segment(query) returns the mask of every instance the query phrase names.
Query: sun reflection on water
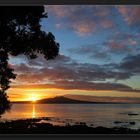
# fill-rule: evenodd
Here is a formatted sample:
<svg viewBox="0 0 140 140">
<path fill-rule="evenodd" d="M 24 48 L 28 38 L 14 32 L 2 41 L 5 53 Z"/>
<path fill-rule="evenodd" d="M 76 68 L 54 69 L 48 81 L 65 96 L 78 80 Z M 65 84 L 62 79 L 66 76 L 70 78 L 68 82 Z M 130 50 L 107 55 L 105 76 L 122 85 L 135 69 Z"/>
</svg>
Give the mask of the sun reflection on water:
<svg viewBox="0 0 140 140">
<path fill-rule="evenodd" d="M 36 116 L 35 108 L 35 104 L 33 104 L 32 113 L 32 118 L 35 118 Z"/>
</svg>

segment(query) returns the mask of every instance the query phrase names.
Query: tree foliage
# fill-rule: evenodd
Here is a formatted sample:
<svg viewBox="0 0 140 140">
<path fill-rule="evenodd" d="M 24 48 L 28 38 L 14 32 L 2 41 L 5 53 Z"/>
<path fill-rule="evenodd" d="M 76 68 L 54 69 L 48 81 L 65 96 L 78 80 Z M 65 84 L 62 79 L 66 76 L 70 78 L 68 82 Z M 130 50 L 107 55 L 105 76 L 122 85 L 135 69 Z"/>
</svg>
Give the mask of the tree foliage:
<svg viewBox="0 0 140 140">
<path fill-rule="evenodd" d="M 8 63 L 9 57 L 9 55 L 16 56 L 22 54 L 26 55 L 27 57 L 31 59 L 35 59 L 36 58 L 38 54 L 42 54 L 46 59 L 46 60 L 53 59 L 58 55 L 59 49 L 59 44 L 55 41 L 55 37 L 51 32 L 47 33 L 41 30 L 41 24 L 40 26 L 41 19 L 46 18 L 47 18 L 47 13 L 44 12 L 44 7 L 42 6 L 16 6 L 18 7 L 10 6 L 6 7 L 2 6 L 4 7 L 0 7 L 0 109 L 4 108 L 4 106 L 9 109 L 8 104 L 10 103 L 7 96 L 6 91 L 10 86 L 9 85 L 11 81 L 9 80 L 11 79 L 15 79 L 16 77 L 13 70 Z M 0 111 L 0 115 L 1 114 L 5 111 Z"/>
</svg>

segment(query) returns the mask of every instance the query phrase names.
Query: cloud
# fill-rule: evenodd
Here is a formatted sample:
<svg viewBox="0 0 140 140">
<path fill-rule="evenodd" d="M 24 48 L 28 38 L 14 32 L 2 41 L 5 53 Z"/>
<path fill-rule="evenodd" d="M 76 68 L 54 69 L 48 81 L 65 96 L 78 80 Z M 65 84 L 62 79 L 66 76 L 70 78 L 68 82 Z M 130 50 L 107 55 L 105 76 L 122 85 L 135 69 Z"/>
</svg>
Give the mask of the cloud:
<svg viewBox="0 0 140 140">
<path fill-rule="evenodd" d="M 55 65 L 59 64 L 57 65 L 65 64 L 74 63 L 74 60 L 73 60 L 69 57 L 62 54 L 58 54 L 60 55 L 56 56 L 55 60 L 51 60 L 47 61 L 42 55 L 38 55 L 38 57 L 37 58 L 33 60 L 34 59 L 28 59 L 28 64 L 34 66 L 44 67 L 47 66 L 45 67 L 49 66 L 47 67 Z"/>
<path fill-rule="evenodd" d="M 66 81 L 57 81 L 53 83 L 43 84 L 36 84 L 34 85 L 30 84 L 26 85 L 25 83 L 25 85 L 21 85 L 17 86 L 18 85 L 13 85 L 12 88 L 33 88 L 31 87 L 42 89 L 52 89 L 50 88 L 54 89 L 54 88 L 66 90 L 83 90 L 94 91 L 98 90 L 100 91 L 102 90 L 113 91 L 111 90 L 115 91 L 132 92 L 138 92 L 139 94 L 140 90 L 133 89 L 130 87 L 123 84 L 115 83 L 96 83 L 92 82 L 76 81 L 68 81 L 64 80 Z"/>
<path fill-rule="evenodd" d="M 25 65 L 26 64 L 17 65 L 16 70 L 17 72 L 20 71 L 20 73 L 18 76 L 18 80 L 26 81 L 30 82 L 29 81 L 33 82 L 30 80 L 33 79 L 33 81 L 39 82 L 54 81 L 64 81 L 62 80 L 71 81 L 104 81 L 107 79 L 115 79 L 117 80 L 122 79 L 126 79 L 130 78 L 131 74 L 131 73 L 126 72 L 122 71 L 116 71 L 114 67 L 117 67 L 116 65 L 114 66 L 112 64 L 108 65 L 101 65 L 85 63 L 79 63 L 73 60 L 69 57 L 67 56 L 61 55 L 55 60 L 46 62 L 46 60 L 42 58 L 38 58 L 37 60 L 31 60 L 30 59 L 29 64 Z M 41 62 L 43 63 L 39 63 L 39 68 L 34 65 L 35 64 L 34 61 Z M 32 64 L 33 69 L 30 67 Z"/>
<path fill-rule="evenodd" d="M 30 67 L 30 66 L 24 63 L 21 63 L 17 65 L 13 65 L 13 67 L 16 71 L 18 73 L 30 73 L 32 70 L 32 72 L 36 72 L 37 70 L 37 68 Z"/>
<path fill-rule="evenodd" d="M 72 30 L 73 31 L 79 35 L 82 36 L 94 33 L 98 33 L 103 30 L 106 29 L 110 29 L 114 31 L 115 30 L 122 29 L 123 27 L 124 26 L 120 27 L 119 26 L 118 20 L 124 21 L 126 24 L 132 28 L 133 27 L 140 27 L 140 18 L 138 18 L 138 16 L 140 12 L 140 6 L 107 6 L 87 5 L 85 6 L 81 5 L 47 5 L 46 4 L 45 9 L 48 13 L 50 20 L 52 15 L 53 16 L 55 20 L 56 28 L 61 29 L 63 28 Z"/>
<path fill-rule="evenodd" d="M 112 62 L 114 57 L 118 57 L 119 55 L 120 59 L 121 59 L 127 56 L 128 55 L 135 55 L 139 53 L 140 53 L 140 39 L 139 41 L 140 34 L 138 33 L 126 33 L 119 31 L 118 31 L 113 34 L 113 35 L 109 37 L 105 40 L 101 42 L 97 43 L 95 43 L 87 44 L 75 47 L 76 48 L 71 48 L 67 50 L 69 54 L 73 55 L 74 54 L 88 57 L 88 58 L 101 61 L 102 62 Z"/>
<path fill-rule="evenodd" d="M 68 89 L 72 89 L 87 90 L 130 90 L 132 89 L 128 86 L 120 84 L 112 83 L 96 83 L 92 82 L 76 81 L 60 81 L 58 82 L 57 82 L 55 86 L 58 88 Z"/>
<path fill-rule="evenodd" d="M 85 21 L 81 21 L 72 25 L 72 29 L 80 36 L 85 36 L 83 35 L 88 34 L 95 31 L 96 29 L 96 24 L 94 22 L 88 21 L 90 22 Z"/>
<path fill-rule="evenodd" d="M 115 24 L 113 20 L 108 20 L 106 19 L 101 22 L 101 27 L 106 28 L 110 28 L 114 27 Z"/>
<path fill-rule="evenodd" d="M 105 96 L 101 96 L 97 97 L 99 96 L 95 96 L 81 95 L 71 95 L 68 94 L 64 96 L 66 97 L 74 99 L 82 100 L 86 101 L 84 100 L 95 102 L 116 102 L 119 103 L 117 102 L 122 103 L 140 103 L 140 98 L 132 97 L 115 97 Z"/>
<path fill-rule="evenodd" d="M 125 71 L 129 71 L 127 72 L 131 73 L 135 74 L 133 75 L 140 74 L 140 54 L 136 54 L 138 55 L 130 55 L 124 58 L 122 63 L 120 64 L 119 68 Z"/>
<path fill-rule="evenodd" d="M 45 9 L 51 17 L 51 15 L 52 15 L 56 17 L 57 19 L 56 27 L 59 28 L 61 27 L 66 28 L 72 30 L 76 33 L 81 36 L 93 33 L 94 32 L 101 28 L 106 29 L 107 29 L 111 28 L 115 26 L 115 23 L 113 19 L 112 18 L 111 6 L 104 6 L 104 7 L 89 5 L 85 6 L 79 5 L 47 5 L 46 7 L 45 5 Z M 110 18 L 107 17 L 109 17 L 110 15 Z"/>
<path fill-rule="evenodd" d="M 118 10 L 121 14 L 124 19 L 124 20 L 128 25 L 132 26 L 136 26 L 140 27 L 140 20 L 139 16 L 140 10 L 140 6 L 118 6 Z"/>
<path fill-rule="evenodd" d="M 60 55 L 59 54 L 58 59 L 51 61 L 46 62 L 46 60 L 41 57 L 38 58 L 34 60 L 29 60 L 27 64 L 24 64 L 16 65 L 15 70 L 18 74 L 16 81 L 15 81 L 13 86 L 16 86 L 15 85 L 24 87 L 24 85 L 33 86 L 34 83 L 34 87 L 45 88 L 56 88 L 68 90 L 68 89 L 87 90 L 114 90 L 127 92 L 130 91 L 135 92 L 139 92 L 139 90 L 132 89 L 132 88 L 123 84 L 115 83 L 109 83 L 105 81 L 108 79 L 116 80 L 129 79 L 135 73 L 125 70 L 126 66 L 125 65 L 129 62 L 133 63 L 134 60 L 138 59 L 139 61 L 139 57 L 132 58 L 126 59 L 120 64 L 111 64 L 101 65 L 85 63 L 79 63 L 73 60 L 69 57 L 64 55 Z M 40 62 L 38 61 L 39 59 L 41 63 L 34 63 L 34 61 Z M 139 68 L 139 63 L 138 66 Z"/>
<path fill-rule="evenodd" d="M 69 52 L 72 53 L 83 55 L 87 55 L 89 57 L 93 59 L 94 58 L 104 61 L 102 60 L 109 60 L 110 58 L 110 56 L 105 47 L 103 47 L 99 44 L 90 44 L 88 45 L 84 45 L 76 48 L 68 49 Z"/>
<path fill-rule="evenodd" d="M 133 33 L 135 34 L 131 33 L 117 32 L 106 41 L 101 44 L 105 45 L 107 47 L 108 51 L 109 52 L 113 54 L 125 55 L 128 54 L 136 54 L 139 50 L 140 40 L 139 42 L 138 37 L 140 37 L 140 35 L 137 33 Z"/>
<path fill-rule="evenodd" d="M 115 54 L 121 54 L 128 53 L 132 50 L 127 46 L 128 45 L 122 42 L 118 42 L 116 38 L 116 40 L 111 39 L 113 40 L 109 40 L 104 43 L 104 45 L 108 48 L 108 52 Z"/>
</svg>

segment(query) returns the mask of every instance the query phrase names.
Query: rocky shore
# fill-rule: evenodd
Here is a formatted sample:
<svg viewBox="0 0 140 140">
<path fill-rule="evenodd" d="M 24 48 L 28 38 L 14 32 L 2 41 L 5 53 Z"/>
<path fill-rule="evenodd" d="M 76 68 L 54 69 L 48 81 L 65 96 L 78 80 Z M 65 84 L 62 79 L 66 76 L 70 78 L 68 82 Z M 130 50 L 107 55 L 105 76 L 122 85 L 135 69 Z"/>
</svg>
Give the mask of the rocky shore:
<svg viewBox="0 0 140 140">
<path fill-rule="evenodd" d="M 19 120 L 14 120 L 10 121 L 0 122 L 0 134 L 140 134 L 140 129 L 138 129 L 136 130 L 124 127 L 116 127 L 110 128 L 99 126 L 100 127 L 95 127 L 87 126 L 86 123 L 80 123 L 80 122 L 73 125 L 67 124 L 64 126 L 56 125 L 52 125 L 54 124 L 49 123 L 50 118 L 45 117 L 43 118 L 38 118 Z M 48 123 L 41 121 L 42 119 L 48 121 Z"/>
</svg>

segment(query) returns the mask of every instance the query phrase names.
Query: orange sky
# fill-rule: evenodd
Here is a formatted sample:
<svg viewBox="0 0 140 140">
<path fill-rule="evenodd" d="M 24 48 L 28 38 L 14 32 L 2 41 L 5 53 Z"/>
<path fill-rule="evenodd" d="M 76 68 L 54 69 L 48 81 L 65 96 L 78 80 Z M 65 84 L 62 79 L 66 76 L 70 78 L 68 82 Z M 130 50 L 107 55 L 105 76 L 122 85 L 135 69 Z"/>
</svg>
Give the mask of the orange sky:
<svg viewBox="0 0 140 140">
<path fill-rule="evenodd" d="M 16 88 L 10 88 L 8 91 L 8 95 L 11 101 L 28 101 L 37 100 L 45 98 L 49 98 L 57 96 L 65 95 L 85 95 L 101 97 L 107 97 L 105 96 L 114 97 L 139 97 L 140 99 L 140 93 L 136 92 L 133 92 L 133 94 L 130 92 L 113 91 L 111 90 L 89 90 L 68 90 L 53 88 L 33 88 L 29 87 L 24 88 L 18 87 Z M 79 97 L 80 100 L 80 96 Z"/>
</svg>

